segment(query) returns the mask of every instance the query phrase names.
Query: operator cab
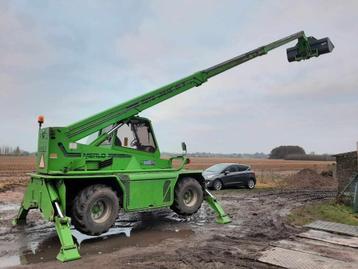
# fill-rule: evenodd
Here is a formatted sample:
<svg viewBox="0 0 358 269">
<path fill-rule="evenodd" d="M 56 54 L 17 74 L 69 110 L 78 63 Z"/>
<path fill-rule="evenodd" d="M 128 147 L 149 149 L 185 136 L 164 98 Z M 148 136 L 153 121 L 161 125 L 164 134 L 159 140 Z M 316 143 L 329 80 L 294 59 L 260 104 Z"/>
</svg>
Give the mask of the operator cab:
<svg viewBox="0 0 358 269">
<path fill-rule="evenodd" d="M 114 149 L 120 147 L 128 148 L 149 153 L 153 153 L 157 150 L 157 146 L 150 122 L 148 119 L 137 117 L 127 120 L 119 122 L 114 125 L 109 126 L 101 130 L 99 134 L 100 135 L 107 133 L 113 130 L 107 140 L 103 141 L 100 146 L 107 147 L 111 147 Z"/>
</svg>

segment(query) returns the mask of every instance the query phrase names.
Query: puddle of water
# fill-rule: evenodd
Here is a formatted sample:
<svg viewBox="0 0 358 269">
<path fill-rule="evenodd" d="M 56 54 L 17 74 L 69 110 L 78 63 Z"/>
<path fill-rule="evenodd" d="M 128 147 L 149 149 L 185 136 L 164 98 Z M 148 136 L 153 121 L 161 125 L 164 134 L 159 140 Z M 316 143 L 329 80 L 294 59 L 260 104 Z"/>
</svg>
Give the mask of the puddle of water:
<svg viewBox="0 0 358 269">
<path fill-rule="evenodd" d="M 1 204 L 0 206 L 1 212 L 8 211 L 16 211 L 18 210 L 20 206 L 17 204 Z"/>
<path fill-rule="evenodd" d="M 182 219 L 178 219 L 171 211 L 159 211 L 157 212 L 150 212 L 120 215 L 118 220 L 114 226 L 106 233 L 99 236 L 90 236 L 83 234 L 76 230 L 72 230 L 73 235 L 80 246 L 81 257 L 111 252 L 122 249 L 132 247 L 145 247 L 160 244 L 163 240 L 170 239 L 178 239 L 190 237 L 194 232 L 184 223 Z M 0 234 L 0 267 L 5 267 L 23 264 L 31 264 L 55 260 L 60 248 L 60 243 L 55 230 L 53 223 L 45 223 L 41 219 L 26 226 L 18 226 L 13 229 L 9 229 L 9 233 Z M 16 212 L 18 206 L 14 205 L 6 205 L 2 204 L 0 207 L 0 212 L 9 211 Z M 179 230 L 178 224 L 181 225 Z"/>
<path fill-rule="evenodd" d="M 80 253 L 82 257 L 112 252 L 118 250 L 130 247 L 146 247 L 161 243 L 165 239 L 185 238 L 189 237 L 194 233 L 190 230 L 176 230 L 172 231 L 168 230 L 143 230 L 135 231 L 128 237 L 126 234 L 130 233 L 130 228 L 113 228 L 112 230 L 100 236 L 90 236 L 84 235 L 77 231 L 73 231 L 74 236 L 80 241 Z M 9 266 L 23 264 L 32 264 L 54 260 L 60 248 L 60 244 L 56 234 L 53 235 L 40 242 L 30 242 L 36 244 L 36 248 L 29 247 L 22 250 L 19 255 L 5 256 L 0 258 L 0 266 Z"/>
<path fill-rule="evenodd" d="M 95 236 L 87 235 L 82 233 L 77 230 L 72 230 L 72 235 L 75 237 L 78 244 L 79 246 L 84 241 L 94 240 L 105 239 L 111 236 L 117 236 L 123 234 L 127 237 L 130 237 L 131 231 L 134 228 L 130 227 L 116 227 L 109 229 L 109 231 L 99 236 Z"/>
<path fill-rule="evenodd" d="M 108 237 L 103 240 L 94 239 L 94 241 L 86 241 L 81 244 L 81 249 L 80 251 L 82 256 L 87 256 L 95 254 L 109 253 L 115 251 L 126 248 L 133 247 L 146 247 L 155 245 L 160 244 L 163 240 L 170 239 L 182 239 L 190 237 L 194 232 L 190 230 L 180 230 L 144 230 L 134 231 L 130 237 L 126 237 L 123 233 L 119 235 L 115 236 Z"/>
<path fill-rule="evenodd" d="M 15 266 L 21 264 L 20 257 L 21 256 L 15 255 L 13 256 L 9 256 L 5 259 L 4 260 L 0 258 L 0 267 L 4 268 L 6 267 Z"/>
</svg>

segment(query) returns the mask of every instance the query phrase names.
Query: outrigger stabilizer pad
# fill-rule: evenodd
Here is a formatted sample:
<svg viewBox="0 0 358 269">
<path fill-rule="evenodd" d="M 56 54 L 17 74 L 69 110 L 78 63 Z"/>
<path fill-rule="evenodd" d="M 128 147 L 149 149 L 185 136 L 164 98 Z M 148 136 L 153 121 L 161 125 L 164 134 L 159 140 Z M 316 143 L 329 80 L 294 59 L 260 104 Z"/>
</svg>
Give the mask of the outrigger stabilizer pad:
<svg viewBox="0 0 358 269">
<path fill-rule="evenodd" d="M 216 218 L 216 222 L 220 224 L 226 224 L 231 222 L 231 221 L 230 217 L 226 214 L 221 206 L 215 197 L 206 189 L 205 190 L 205 198 L 204 198 L 211 208 L 215 211 L 217 215 Z"/>
<path fill-rule="evenodd" d="M 74 241 L 71 230 L 71 219 L 63 214 L 59 203 L 60 201 L 57 191 L 52 184 L 42 179 L 31 178 L 31 180 L 27 188 L 20 208 L 16 217 L 13 221 L 13 225 L 26 224 L 26 217 L 29 211 L 36 208 L 40 209 L 45 220 L 54 221 L 57 234 L 60 241 L 61 247 L 57 257 L 58 260 L 62 262 L 72 261 L 80 258 L 78 247 Z"/>
<path fill-rule="evenodd" d="M 81 256 L 80 256 L 77 245 L 74 243 L 72 235 L 70 228 L 70 218 L 65 216 L 61 218 L 56 216 L 55 219 L 55 226 L 59 239 L 60 239 L 61 247 L 60 251 L 56 257 L 59 261 L 64 262 L 80 259 Z"/>
</svg>

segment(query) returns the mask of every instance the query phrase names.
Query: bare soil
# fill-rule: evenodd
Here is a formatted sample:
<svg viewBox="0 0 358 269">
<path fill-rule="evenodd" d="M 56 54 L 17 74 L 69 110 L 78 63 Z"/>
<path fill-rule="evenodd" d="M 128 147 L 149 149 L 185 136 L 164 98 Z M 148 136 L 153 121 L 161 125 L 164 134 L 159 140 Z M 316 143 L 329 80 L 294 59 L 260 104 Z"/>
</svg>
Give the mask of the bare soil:
<svg viewBox="0 0 358 269">
<path fill-rule="evenodd" d="M 328 176 L 324 176 L 320 174 L 313 169 L 305 168 L 295 174 L 291 176 L 286 179 L 285 183 L 288 188 L 300 188 L 305 189 L 303 188 L 316 189 L 320 189 L 324 188 L 328 189 L 337 190 L 338 186 L 338 181 L 332 176 L 326 175 Z"/>
<path fill-rule="evenodd" d="M 28 222 L 26 226 L 12 227 L 11 221 L 15 216 L 23 194 L 26 181 L 25 171 L 32 165 L 28 158 L 27 164 L 17 165 L 14 159 L 10 170 L 8 165 L 0 162 L 0 183 L 7 182 L 0 193 L 0 267 L 13 266 L 20 268 L 102 268 L 252 268 L 277 268 L 258 261 L 261 252 L 269 247 L 271 243 L 279 239 L 289 238 L 304 229 L 287 224 L 286 218 L 290 211 L 307 203 L 332 199 L 337 192 L 331 187 L 324 185 L 319 188 L 312 189 L 300 186 L 293 188 L 282 188 L 275 190 L 265 190 L 227 189 L 214 193 L 232 219 L 232 223 L 225 225 L 216 224 L 214 212 L 204 203 L 199 212 L 188 218 L 179 217 L 170 210 L 162 210 L 131 214 L 121 214 L 114 227 L 114 235 L 91 239 L 78 237 L 81 242 L 80 251 L 82 256 L 80 260 L 62 264 L 54 259 L 59 249 L 59 243 L 52 223 L 48 223 L 42 220 L 39 212 L 34 211 L 28 217 Z M 24 177 L 19 183 L 13 178 Z M 126 238 L 125 233 L 131 235 Z M 311 181 L 316 181 L 314 176 Z M 8 172 L 2 172 L 1 168 Z"/>
<path fill-rule="evenodd" d="M 303 169 L 310 169 L 319 173 L 323 171 L 332 171 L 336 163 L 328 161 L 305 161 L 299 160 L 295 161 L 289 160 L 254 159 L 232 158 L 215 158 L 193 157 L 189 159 L 192 161 L 185 167 L 188 169 L 205 169 L 214 164 L 219 163 L 225 163 L 229 162 L 240 163 L 250 165 L 255 172 L 259 182 L 268 185 L 272 185 L 278 180 L 285 179 Z M 26 174 L 35 171 L 35 156 L 0 156 L 0 192 L 13 189 L 19 186 L 26 186 L 29 178 Z"/>
<path fill-rule="evenodd" d="M 86 240 L 81 243 L 81 249 L 82 259 L 73 262 L 62 264 L 55 260 L 59 245 L 53 225 L 42 221 L 39 212 L 30 214 L 28 224 L 24 227 L 11 227 L 11 219 L 15 216 L 20 195 L 22 189 L 5 192 L 1 194 L 0 216 L 1 220 L 0 245 L 0 265 L 19 265 L 18 267 L 40 268 L 45 266 L 49 268 L 77 268 L 81 267 L 96 268 L 101 265 L 110 268 L 276 268 L 257 261 L 261 252 L 269 247 L 270 243 L 278 239 L 288 238 L 296 233 L 301 232 L 302 228 L 292 226 L 286 223 L 286 216 L 291 210 L 308 202 L 320 201 L 330 199 L 335 195 L 334 191 L 319 190 L 253 191 L 236 189 L 224 190 L 215 194 L 233 220 L 231 224 L 223 225 L 216 224 L 214 213 L 205 203 L 198 213 L 189 218 L 181 218 L 169 210 L 161 210 L 149 213 L 141 213 L 121 215 L 115 226 L 119 229 L 131 229 L 131 237 L 126 237 L 121 234 L 93 240 Z M 11 203 L 3 200 L 6 196 Z"/>
<path fill-rule="evenodd" d="M 13 189 L 18 186 L 25 186 L 27 183 L 29 178 L 26 174 L 34 171 L 35 165 L 35 156 L 0 156 L 0 191 L 4 191 Z"/>
</svg>

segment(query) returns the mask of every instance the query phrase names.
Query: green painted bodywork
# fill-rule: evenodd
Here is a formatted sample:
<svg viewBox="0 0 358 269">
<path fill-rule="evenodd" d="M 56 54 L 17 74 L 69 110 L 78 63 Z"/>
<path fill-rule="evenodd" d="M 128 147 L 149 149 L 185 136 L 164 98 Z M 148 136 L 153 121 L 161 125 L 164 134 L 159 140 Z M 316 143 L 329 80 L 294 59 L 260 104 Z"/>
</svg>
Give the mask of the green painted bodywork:
<svg viewBox="0 0 358 269">
<path fill-rule="evenodd" d="M 172 206 L 174 197 L 174 189 L 178 180 L 187 177 L 193 177 L 199 181 L 204 191 L 204 198 L 212 208 L 217 212 L 217 223 L 227 223 L 231 221 L 215 198 L 206 190 L 205 183 L 200 171 L 190 171 L 183 169 L 187 161 L 186 156 L 178 156 L 182 163 L 177 169 L 172 166 L 173 159 L 162 159 L 158 145 L 152 130 L 155 147 L 154 151 L 149 152 L 110 144 L 102 145 L 104 141 L 114 136 L 116 125 L 129 120 L 136 120 L 145 122 L 152 131 L 150 120 L 137 116 L 140 112 L 190 89 L 202 85 L 210 78 L 257 57 L 267 54 L 271 50 L 297 39 L 302 58 L 296 60 L 307 59 L 318 55 L 309 48 L 304 32 L 297 33 L 251 51 L 214 66 L 191 75 L 109 109 L 85 119 L 65 127 L 50 127 L 39 129 L 36 165 L 36 173 L 30 175 L 31 179 L 26 191 L 22 205 L 15 223 L 25 220 L 28 210 L 39 207 L 45 218 L 50 221 L 54 221 L 62 246 L 58 259 L 62 261 L 72 260 L 80 257 L 77 249 L 73 243 L 69 227 L 68 206 L 73 189 L 78 185 L 95 183 L 108 184 L 120 194 L 121 206 L 125 212 L 148 210 Z M 82 140 L 96 133 L 96 138 L 86 144 Z M 55 208 L 56 202 L 61 209 Z M 103 131 L 109 127 L 111 131 Z"/>
</svg>

